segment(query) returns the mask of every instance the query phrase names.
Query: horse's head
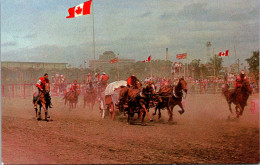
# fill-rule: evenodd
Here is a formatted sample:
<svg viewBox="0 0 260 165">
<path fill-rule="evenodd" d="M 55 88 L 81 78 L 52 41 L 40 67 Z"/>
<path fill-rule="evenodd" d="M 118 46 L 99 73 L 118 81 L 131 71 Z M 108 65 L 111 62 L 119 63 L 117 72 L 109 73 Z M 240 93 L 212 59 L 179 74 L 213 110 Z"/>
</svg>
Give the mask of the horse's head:
<svg viewBox="0 0 260 165">
<path fill-rule="evenodd" d="M 187 83 L 182 77 L 179 81 L 179 82 L 177 86 L 180 86 L 183 91 L 184 89 L 184 91 L 186 94 L 188 89 L 187 88 Z"/>
<path fill-rule="evenodd" d="M 47 83 L 45 85 L 45 92 L 48 93 L 50 92 L 50 85 L 51 84 Z"/>
<path fill-rule="evenodd" d="M 142 89 L 142 91 L 145 95 L 149 95 L 157 93 L 155 92 L 155 88 L 154 85 L 149 83 L 146 87 Z"/>
</svg>

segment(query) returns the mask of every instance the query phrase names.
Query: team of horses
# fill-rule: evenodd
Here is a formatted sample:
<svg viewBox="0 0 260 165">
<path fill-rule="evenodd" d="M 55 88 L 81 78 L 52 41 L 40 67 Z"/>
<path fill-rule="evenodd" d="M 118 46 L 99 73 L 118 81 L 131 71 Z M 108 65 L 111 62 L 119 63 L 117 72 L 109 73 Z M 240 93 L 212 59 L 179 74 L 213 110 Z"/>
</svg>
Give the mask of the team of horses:
<svg viewBox="0 0 260 165">
<path fill-rule="evenodd" d="M 176 86 L 171 85 L 167 85 L 160 88 L 157 93 L 154 84 L 149 83 L 142 87 L 142 85 L 139 81 L 134 88 L 126 85 L 120 86 L 113 90 L 117 91 L 118 99 L 116 100 L 110 95 L 105 95 L 105 88 L 98 84 L 88 83 L 83 90 L 83 109 L 88 105 L 89 109 L 93 110 L 95 102 L 99 102 L 100 114 L 103 119 L 105 116 L 105 111 L 107 110 L 109 114 L 109 118 L 113 120 L 114 119 L 116 110 L 123 113 L 128 115 L 127 121 L 137 120 L 133 116 L 138 113 L 138 118 L 143 124 L 146 115 L 150 121 L 154 121 L 149 114 L 149 109 L 155 107 L 154 115 L 156 115 L 158 109 L 158 119 L 161 118 L 161 110 L 167 109 L 169 118 L 168 121 L 172 121 L 173 117 L 173 108 L 177 105 L 182 109 L 178 111 L 182 115 L 185 111 L 182 104 L 183 99 L 186 97 L 188 91 L 186 82 L 182 77 Z M 236 114 L 237 119 L 242 115 L 248 99 L 249 95 L 252 94 L 252 89 L 250 86 L 249 82 L 245 81 L 242 86 L 243 87 L 237 89 L 234 95 L 234 98 L 231 98 L 231 94 L 233 89 L 229 89 L 229 85 L 227 83 L 223 84 L 222 88 L 222 92 L 226 99 L 227 100 L 232 117 L 234 117 L 231 107 L 231 103 L 235 104 Z M 37 120 L 41 120 L 41 110 L 43 107 L 45 114 L 45 118 L 44 120 L 48 121 L 48 108 L 50 104 L 48 97 L 50 90 L 50 86 L 47 82 L 43 90 L 38 95 L 34 93 L 33 102 L 38 101 L 39 109 L 35 108 Z M 78 100 L 79 92 L 75 91 L 70 91 L 64 95 L 65 103 L 69 102 L 70 110 L 76 107 Z"/>
</svg>

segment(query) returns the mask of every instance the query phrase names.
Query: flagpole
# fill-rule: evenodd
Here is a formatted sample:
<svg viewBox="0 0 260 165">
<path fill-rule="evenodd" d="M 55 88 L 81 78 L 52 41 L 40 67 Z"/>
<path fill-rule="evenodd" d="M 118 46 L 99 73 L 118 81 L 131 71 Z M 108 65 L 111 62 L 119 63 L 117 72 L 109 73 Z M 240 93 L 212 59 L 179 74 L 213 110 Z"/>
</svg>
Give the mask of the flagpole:
<svg viewBox="0 0 260 165">
<path fill-rule="evenodd" d="M 119 61 L 119 57 L 118 59 L 119 55 L 118 53 L 117 62 L 117 67 L 118 79 L 117 77 L 118 81 L 120 80 L 119 75 L 119 63 L 118 65 Z"/>
<path fill-rule="evenodd" d="M 94 5 L 93 1 L 95 0 L 92 0 L 92 12 L 91 10 L 92 16 L 93 30 L 93 49 L 94 63 L 94 72 L 96 72 L 96 65 L 95 50 L 95 40 L 94 25 Z"/>
<path fill-rule="evenodd" d="M 184 73 L 183 77 L 185 78 L 186 65 L 184 63 Z"/>
<path fill-rule="evenodd" d="M 186 73 L 186 78 L 187 78 L 189 74 L 188 69 L 188 54 L 186 57 L 186 66 L 187 64 L 186 72 L 187 74 Z"/>
<path fill-rule="evenodd" d="M 228 57 L 228 63 L 227 72 L 229 73 L 230 62 L 229 61 L 229 54 Z"/>
<path fill-rule="evenodd" d="M 150 62 L 150 66 L 151 76 L 151 80 L 153 78 L 152 73 L 152 59 Z"/>
</svg>

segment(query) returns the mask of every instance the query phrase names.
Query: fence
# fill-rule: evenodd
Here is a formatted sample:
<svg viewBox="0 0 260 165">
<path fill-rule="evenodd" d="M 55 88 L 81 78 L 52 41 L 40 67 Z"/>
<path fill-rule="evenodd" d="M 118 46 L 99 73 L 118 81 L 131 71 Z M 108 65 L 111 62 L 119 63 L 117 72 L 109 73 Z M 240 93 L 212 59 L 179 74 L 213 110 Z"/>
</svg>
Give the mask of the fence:
<svg viewBox="0 0 260 165">
<path fill-rule="evenodd" d="M 2 84 L 1 91 L 2 89 L 2 97 L 15 98 L 19 97 L 21 98 L 32 97 L 33 93 L 38 92 L 38 90 L 35 85 L 36 84 Z M 64 92 L 68 91 L 71 84 L 65 84 L 63 90 L 61 90 L 60 86 L 56 87 L 58 86 L 52 84 L 51 87 L 51 96 L 63 96 Z M 78 83 L 79 89 L 80 90 L 81 90 L 82 84 L 81 82 L 79 85 Z"/>
<path fill-rule="evenodd" d="M 32 97 L 33 93 L 37 92 L 37 88 L 36 88 L 35 84 L 2 84 L 2 97 L 7 97 L 11 98 L 22 97 L 20 98 Z M 218 94 L 222 92 L 222 88 L 221 87 L 223 84 L 223 82 L 190 82 L 189 81 L 188 86 L 189 93 L 202 94 Z M 67 84 L 62 85 L 64 86 L 59 86 L 52 84 L 51 85 L 51 96 L 63 96 L 65 91 L 69 91 L 69 87 L 71 86 L 71 82 Z M 83 83 L 78 83 L 79 89 L 80 90 L 82 90 Z M 254 87 L 254 92 L 259 92 L 259 86 L 257 85 L 255 89 Z M 234 87 L 233 82 L 228 82 L 229 86 L 232 88 Z"/>
</svg>

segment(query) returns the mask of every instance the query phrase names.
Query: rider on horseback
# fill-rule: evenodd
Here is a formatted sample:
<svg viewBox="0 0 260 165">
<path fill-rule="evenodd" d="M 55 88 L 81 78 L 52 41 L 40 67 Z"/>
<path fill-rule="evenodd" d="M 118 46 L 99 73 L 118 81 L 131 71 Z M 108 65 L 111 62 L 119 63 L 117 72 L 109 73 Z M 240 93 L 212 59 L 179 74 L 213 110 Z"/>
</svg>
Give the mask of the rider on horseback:
<svg viewBox="0 0 260 165">
<path fill-rule="evenodd" d="M 74 80 L 72 85 L 71 86 L 70 91 L 73 92 L 77 92 L 78 87 L 77 82 L 77 80 Z"/>
<path fill-rule="evenodd" d="M 36 87 L 37 87 L 39 91 L 38 93 L 38 97 L 34 105 L 34 109 L 38 108 L 37 107 L 37 104 L 39 100 L 39 97 L 40 93 L 44 91 L 45 85 L 47 83 L 49 83 L 48 75 L 46 72 L 43 77 L 39 78 L 39 80 L 37 82 Z M 49 100 L 50 104 L 50 106 L 48 107 L 52 108 L 53 106 L 51 102 L 51 98 L 48 92 L 46 95 L 46 99 Z"/>
<path fill-rule="evenodd" d="M 243 83 L 248 80 L 247 79 L 247 78 L 244 70 L 243 69 L 237 78 L 236 77 L 235 84 L 235 88 L 231 94 L 229 102 L 231 103 L 234 99 L 235 94 L 237 90 L 237 89 L 241 88 Z"/>
</svg>

